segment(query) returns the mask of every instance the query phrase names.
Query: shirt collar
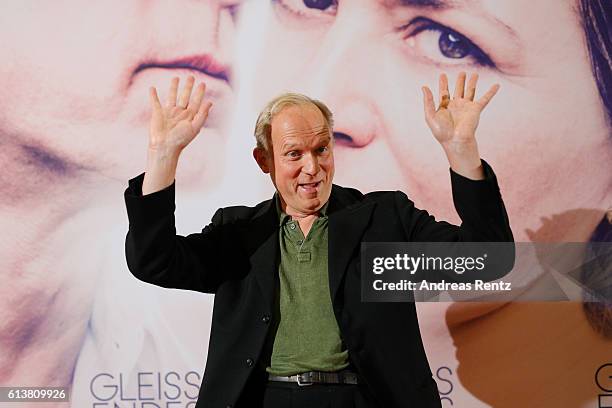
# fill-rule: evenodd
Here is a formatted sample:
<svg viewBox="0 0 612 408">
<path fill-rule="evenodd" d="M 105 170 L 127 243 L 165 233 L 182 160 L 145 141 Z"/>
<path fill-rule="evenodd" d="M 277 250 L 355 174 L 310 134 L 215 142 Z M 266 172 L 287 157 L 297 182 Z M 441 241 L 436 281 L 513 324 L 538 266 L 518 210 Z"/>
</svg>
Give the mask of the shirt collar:
<svg viewBox="0 0 612 408">
<path fill-rule="evenodd" d="M 283 211 L 282 211 L 279 192 L 278 194 L 278 190 L 274 195 L 274 199 L 277 213 L 279 218 L 279 225 L 283 225 L 287 222 L 291 220 L 291 217 Z M 319 211 L 319 217 L 326 217 L 329 201 L 329 199 L 321 208 Z"/>
</svg>

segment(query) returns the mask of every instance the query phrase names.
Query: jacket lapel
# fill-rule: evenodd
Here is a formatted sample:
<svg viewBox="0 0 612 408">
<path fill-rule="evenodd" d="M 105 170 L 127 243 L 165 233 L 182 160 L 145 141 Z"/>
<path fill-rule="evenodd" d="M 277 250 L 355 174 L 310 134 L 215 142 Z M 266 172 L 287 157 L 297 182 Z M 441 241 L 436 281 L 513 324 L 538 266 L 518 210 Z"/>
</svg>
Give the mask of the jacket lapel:
<svg viewBox="0 0 612 408">
<path fill-rule="evenodd" d="M 250 256 L 251 267 L 262 293 L 262 299 L 265 299 L 272 308 L 274 296 L 275 278 L 277 274 L 280 256 L 279 239 L 278 217 L 273 199 L 265 203 L 260 211 L 257 213 L 248 227 L 247 249 Z"/>
<path fill-rule="evenodd" d="M 328 268 L 331 297 L 333 302 L 339 289 L 348 265 L 369 223 L 375 203 L 359 201 L 361 194 L 357 197 L 341 187 L 334 185 L 330 199 L 328 225 Z"/>
</svg>

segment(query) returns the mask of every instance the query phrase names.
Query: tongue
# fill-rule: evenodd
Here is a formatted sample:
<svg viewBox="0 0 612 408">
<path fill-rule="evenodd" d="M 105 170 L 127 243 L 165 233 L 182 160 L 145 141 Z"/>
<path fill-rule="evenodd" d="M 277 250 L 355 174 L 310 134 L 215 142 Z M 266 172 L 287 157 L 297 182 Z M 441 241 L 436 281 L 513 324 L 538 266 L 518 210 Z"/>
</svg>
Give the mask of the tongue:
<svg viewBox="0 0 612 408">
<path fill-rule="evenodd" d="M 311 192 L 316 191 L 316 187 L 317 183 L 310 183 L 308 184 L 303 184 L 300 186 L 308 192 Z"/>
</svg>

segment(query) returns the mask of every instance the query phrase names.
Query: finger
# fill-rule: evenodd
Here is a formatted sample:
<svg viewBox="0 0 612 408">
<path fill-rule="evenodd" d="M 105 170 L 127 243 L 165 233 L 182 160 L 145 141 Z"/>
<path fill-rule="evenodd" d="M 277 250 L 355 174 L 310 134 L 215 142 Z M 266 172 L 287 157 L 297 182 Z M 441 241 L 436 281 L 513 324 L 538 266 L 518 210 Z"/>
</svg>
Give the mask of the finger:
<svg viewBox="0 0 612 408">
<path fill-rule="evenodd" d="M 203 99 L 205 94 L 206 87 L 205 83 L 201 82 L 196 89 L 196 91 L 194 95 L 194 97 L 190 102 L 188 106 L 189 110 L 190 110 L 195 113 L 198 112 Z"/>
<path fill-rule="evenodd" d="M 185 85 L 181 94 L 178 101 L 177 106 L 184 108 L 186 108 L 189 102 L 191 94 L 195 79 L 194 76 L 190 75 L 187 79 Z"/>
<path fill-rule="evenodd" d="M 432 92 L 427 86 L 423 86 L 422 89 L 423 93 L 424 109 L 425 117 L 428 124 L 431 119 L 435 114 L 435 106 Z"/>
<path fill-rule="evenodd" d="M 498 84 L 494 84 L 477 102 L 477 103 L 480 107 L 481 110 L 485 108 L 490 101 L 497 92 L 500 87 L 500 85 Z"/>
<path fill-rule="evenodd" d="M 470 77 L 467 87 L 466 91 L 465 98 L 471 101 L 473 101 L 475 96 L 476 90 L 476 86 L 478 79 L 478 75 L 477 73 L 473 73 Z"/>
<path fill-rule="evenodd" d="M 440 104 L 439 109 L 442 109 L 447 107 L 450 101 L 450 96 L 448 86 L 448 80 L 446 74 L 442 73 L 439 78 L 439 90 Z"/>
<path fill-rule="evenodd" d="M 171 81 L 171 83 L 168 95 L 166 102 L 166 106 L 168 107 L 172 107 L 176 106 L 176 103 L 177 93 L 179 82 L 179 78 L 177 77 L 173 77 Z"/>
<path fill-rule="evenodd" d="M 154 110 L 161 110 L 161 104 L 158 97 L 155 87 L 150 87 L 149 89 L 149 93 L 151 105 Z"/>
<path fill-rule="evenodd" d="M 454 98 L 463 98 L 465 85 L 466 73 L 461 71 L 458 75 L 457 80 L 455 85 Z"/>
<path fill-rule="evenodd" d="M 192 124 L 193 128 L 197 129 L 201 129 L 205 122 L 208 116 L 210 110 L 212 106 L 212 102 L 208 101 L 204 103 L 203 103 L 200 108 L 198 112 L 195 116 L 192 122 Z"/>
</svg>

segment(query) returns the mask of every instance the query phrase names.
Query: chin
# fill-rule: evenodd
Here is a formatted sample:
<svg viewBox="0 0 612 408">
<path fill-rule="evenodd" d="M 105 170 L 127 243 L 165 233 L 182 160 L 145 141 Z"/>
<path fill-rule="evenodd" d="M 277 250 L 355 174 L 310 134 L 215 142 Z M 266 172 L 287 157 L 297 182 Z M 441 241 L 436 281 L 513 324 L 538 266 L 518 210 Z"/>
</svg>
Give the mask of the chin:
<svg viewBox="0 0 612 408">
<path fill-rule="evenodd" d="M 308 211 L 312 211 L 316 210 L 323 205 L 323 202 L 319 197 L 311 199 L 303 203 L 303 208 L 310 210 Z"/>
</svg>

